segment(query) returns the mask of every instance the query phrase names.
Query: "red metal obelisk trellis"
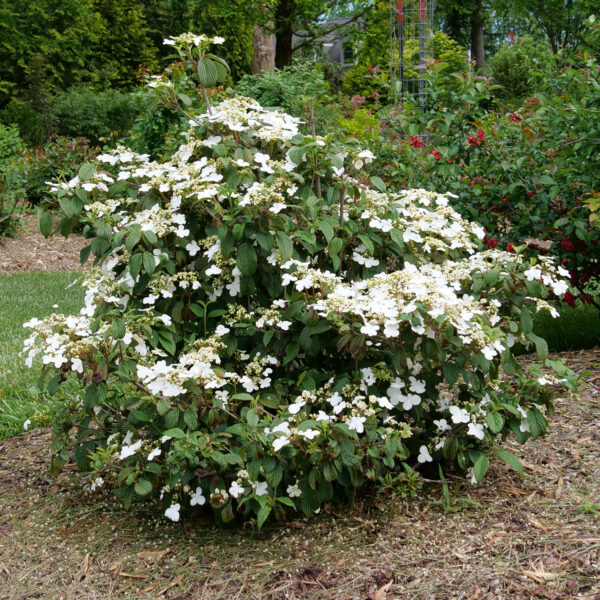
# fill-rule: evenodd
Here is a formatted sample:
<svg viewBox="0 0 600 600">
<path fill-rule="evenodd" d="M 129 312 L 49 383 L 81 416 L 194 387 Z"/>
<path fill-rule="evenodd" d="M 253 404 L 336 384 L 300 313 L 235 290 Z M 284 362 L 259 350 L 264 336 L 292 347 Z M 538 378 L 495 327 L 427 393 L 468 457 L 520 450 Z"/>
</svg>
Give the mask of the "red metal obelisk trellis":
<svg viewBox="0 0 600 600">
<path fill-rule="evenodd" d="M 417 95 L 422 101 L 425 94 L 425 81 L 422 76 L 427 59 L 432 57 L 433 17 L 433 0 L 390 0 L 390 78 L 396 95 L 407 94 Z"/>
</svg>

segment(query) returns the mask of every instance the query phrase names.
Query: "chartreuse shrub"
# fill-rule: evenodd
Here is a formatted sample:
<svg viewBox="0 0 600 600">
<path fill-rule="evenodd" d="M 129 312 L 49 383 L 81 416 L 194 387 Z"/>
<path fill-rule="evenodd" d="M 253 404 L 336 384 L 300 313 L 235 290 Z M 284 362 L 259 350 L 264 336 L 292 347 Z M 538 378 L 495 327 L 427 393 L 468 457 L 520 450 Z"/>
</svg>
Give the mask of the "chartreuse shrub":
<svg viewBox="0 0 600 600">
<path fill-rule="evenodd" d="M 252 99 L 234 96 L 203 114 L 193 114 L 182 145 L 167 162 L 157 162 L 122 148 L 80 168 L 78 179 L 53 188 L 67 217 L 83 221 L 89 243 L 82 256 L 94 255 L 97 267 L 85 277 L 86 301 L 80 316 L 55 315 L 26 324 L 34 330 L 25 345 L 28 361 L 39 353 L 45 366 L 40 379 L 50 393 L 76 383 L 80 393 L 65 394 L 61 409 L 54 417 L 53 472 L 73 457 L 82 469 L 91 471 L 92 488 L 111 486 L 126 506 L 138 498 L 155 498 L 172 521 L 195 506 L 209 505 L 220 521 L 256 517 L 259 528 L 270 514 L 281 518 L 290 508 L 312 513 L 326 501 L 353 498 L 360 487 L 386 476 L 440 462 L 452 463 L 480 482 L 488 467 L 488 456 L 498 440 L 512 434 L 521 442 L 544 433 L 555 390 L 568 381 L 565 368 L 552 362 L 559 374 L 543 376 L 539 365 L 526 372 L 510 352 L 516 342 L 535 346 L 541 359 L 546 355 L 546 343 L 532 332 L 532 313 L 549 307 L 540 297 L 550 288 L 559 295 L 567 287 L 550 257 L 533 263 L 498 249 L 481 250 L 482 228 L 461 218 L 449 205 L 448 195 L 418 190 L 387 194 L 382 180 L 365 175 L 364 167 L 375 158 L 369 151 L 323 138 L 300 135 L 296 118 L 264 109 Z M 53 227 L 50 213 L 39 213 L 42 230 L 47 235 Z M 503 449 L 496 452 L 519 470 L 518 460 Z"/>
</svg>

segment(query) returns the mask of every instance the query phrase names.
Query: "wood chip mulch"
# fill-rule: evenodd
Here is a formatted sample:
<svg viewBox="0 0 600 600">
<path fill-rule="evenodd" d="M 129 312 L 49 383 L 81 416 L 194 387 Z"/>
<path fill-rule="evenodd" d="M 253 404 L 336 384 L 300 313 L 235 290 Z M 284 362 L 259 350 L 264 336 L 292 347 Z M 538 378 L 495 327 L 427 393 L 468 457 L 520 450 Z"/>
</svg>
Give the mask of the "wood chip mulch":
<svg viewBox="0 0 600 600">
<path fill-rule="evenodd" d="M 35 215 L 27 214 L 22 216 L 22 223 L 16 236 L 12 238 L 0 238 L 0 275 L 14 274 L 20 272 L 43 271 L 73 271 L 82 269 L 79 257 L 79 251 L 88 244 L 82 235 L 74 233 L 65 238 L 58 234 L 46 239 L 40 234 Z"/>
</svg>

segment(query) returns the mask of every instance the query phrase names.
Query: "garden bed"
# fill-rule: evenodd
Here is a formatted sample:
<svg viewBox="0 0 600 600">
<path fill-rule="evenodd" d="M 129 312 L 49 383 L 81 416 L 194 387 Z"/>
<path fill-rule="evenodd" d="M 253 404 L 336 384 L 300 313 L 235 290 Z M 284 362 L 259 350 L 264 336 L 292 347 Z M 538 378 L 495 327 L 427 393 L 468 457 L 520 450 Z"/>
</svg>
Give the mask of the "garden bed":
<svg viewBox="0 0 600 600">
<path fill-rule="evenodd" d="M 22 216 L 22 222 L 16 236 L 12 238 L 0 238 L 0 275 L 34 271 L 72 271 L 81 269 L 79 251 L 87 244 L 82 235 L 72 234 L 67 238 L 57 234 L 47 239 L 42 236 L 36 221 L 36 215 L 26 214 Z"/>
<path fill-rule="evenodd" d="M 151 505 L 134 506 L 131 512 L 123 511 L 106 496 L 89 494 L 86 478 L 70 467 L 55 481 L 48 476 L 49 431 L 40 430 L 0 442 L 0 599 L 58 598 L 84 600 L 95 598 L 248 599 L 428 599 L 462 598 L 466 600 L 600 599 L 600 434 L 597 427 L 600 410 L 600 350 L 561 354 L 575 371 L 588 371 L 578 402 L 558 399 L 547 437 L 530 442 L 522 449 L 511 441 L 509 449 L 521 458 L 526 472 L 523 479 L 496 458 L 482 484 L 475 487 L 456 479 L 450 487 L 450 505 L 444 503 L 440 484 L 428 484 L 415 500 L 377 494 L 365 497 L 353 507 L 331 506 L 315 517 L 266 526 L 259 535 L 248 528 L 214 529 L 209 513 L 199 515 L 195 521 L 175 524 L 153 514 Z"/>
</svg>

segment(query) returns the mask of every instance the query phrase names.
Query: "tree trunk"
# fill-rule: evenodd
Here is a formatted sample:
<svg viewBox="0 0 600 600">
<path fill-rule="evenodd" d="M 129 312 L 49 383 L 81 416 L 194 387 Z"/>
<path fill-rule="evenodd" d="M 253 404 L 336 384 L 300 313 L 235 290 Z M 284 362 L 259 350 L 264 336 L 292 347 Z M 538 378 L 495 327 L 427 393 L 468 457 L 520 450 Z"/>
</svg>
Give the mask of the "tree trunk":
<svg viewBox="0 0 600 600">
<path fill-rule="evenodd" d="M 254 74 L 264 71 L 273 72 L 275 64 L 275 35 L 267 32 L 258 24 L 255 24 L 253 31 L 253 42 L 254 48 L 252 69 Z M 268 22 L 267 27 L 271 28 L 273 24 Z"/>
<path fill-rule="evenodd" d="M 485 72 L 485 54 L 484 41 L 483 18 L 482 0 L 476 0 L 474 10 L 471 16 L 471 55 L 475 62 L 475 69 L 478 74 L 483 75 Z"/>
<path fill-rule="evenodd" d="M 275 64 L 278 69 L 291 65 L 292 61 L 292 45 L 294 29 L 293 28 L 293 22 L 296 5 L 295 0 L 279 0 L 275 14 L 276 43 Z"/>
</svg>

